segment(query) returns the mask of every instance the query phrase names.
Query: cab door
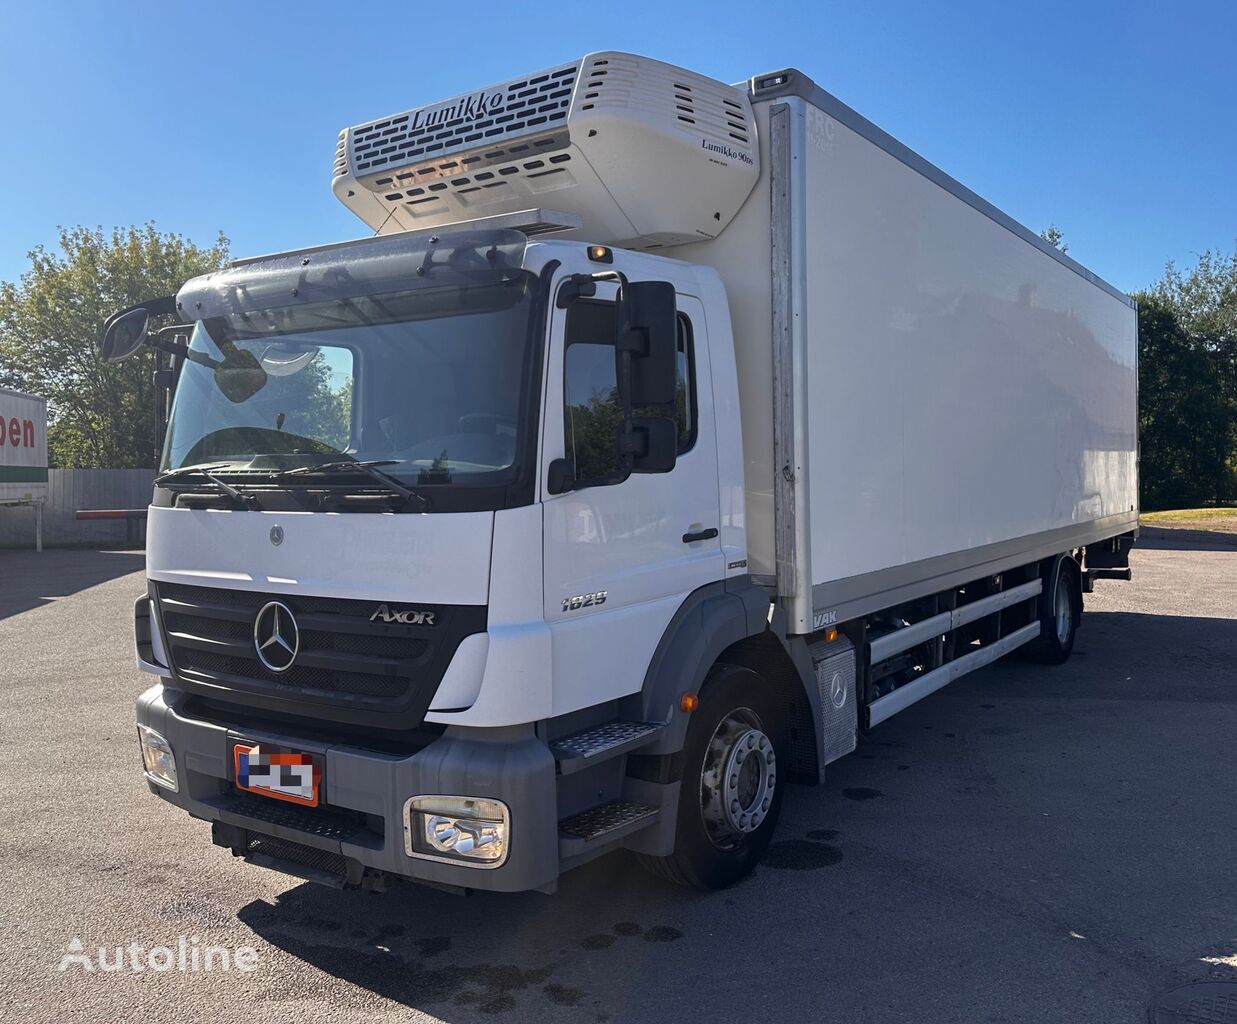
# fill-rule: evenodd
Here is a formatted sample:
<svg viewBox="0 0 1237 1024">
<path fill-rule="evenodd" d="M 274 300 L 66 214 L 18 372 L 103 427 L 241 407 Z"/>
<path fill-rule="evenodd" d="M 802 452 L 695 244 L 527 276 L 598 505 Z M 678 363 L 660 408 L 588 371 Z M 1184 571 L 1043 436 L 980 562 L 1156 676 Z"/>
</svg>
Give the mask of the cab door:
<svg viewBox="0 0 1237 1024">
<path fill-rule="evenodd" d="M 601 482 L 614 465 L 614 430 L 619 419 L 615 389 L 614 316 L 616 285 L 599 281 L 595 298 L 575 300 L 567 309 L 554 308 L 550 333 L 542 468 L 545 617 L 552 635 L 555 716 L 639 691 L 653 651 L 676 611 L 691 591 L 723 577 L 723 554 L 718 537 L 720 522 L 718 470 L 708 344 L 703 307 L 697 298 L 678 290 L 677 402 L 674 408 L 679 440 L 674 468 L 667 472 L 635 472 L 617 484 Z M 575 488 L 553 496 L 545 487 L 551 461 L 564 457 L 574 462 Z M 652 277 L 628 269 L 632 281 Z"/>
</svg>

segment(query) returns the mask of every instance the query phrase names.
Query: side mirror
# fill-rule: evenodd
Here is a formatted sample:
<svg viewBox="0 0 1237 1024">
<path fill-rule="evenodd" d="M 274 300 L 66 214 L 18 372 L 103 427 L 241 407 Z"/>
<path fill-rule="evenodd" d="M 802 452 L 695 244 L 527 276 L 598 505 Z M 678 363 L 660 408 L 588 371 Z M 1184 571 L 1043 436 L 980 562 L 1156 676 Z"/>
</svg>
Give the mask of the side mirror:
<svg viewBox="0 0 1237 1024">
<path fill-rule="evenodd" d="M 104 337 L 99 348 L 104 361 L 117 362 L 130 357 L 145 345 L 158 345 L 148 335 L 149 317 L 154 316 L 173 315 L 177 312 L 174 294 L 144 301 L 140 304 L 113 313 L 104 323 Z"/>
<path fill-rule="evenodd" d="M 676 421 L 670 417 L 634 417 L 632 421 L 633 453 L 632 472 L 661 473 L 673 471 L 676 463 L 678 444 Z"/>
<path fill-rule="evenodd" d="M 144 306 L 128 310 L 108 320 L 101 346 L 101 355 L 106 362 L 118 362 L 128 358 L 137 352 L 146 343 L 149 312 Z"/>
<path fill-rule="evenodd" d="M 621 289 L 621 299 L 616 308 L 616 353 L 618 380 L 624 381 L 623 362 L 625 354 L 630 356 L 629 402 L 632 408 L 654 405 L 669 405 L 675 401 L 678 334 L 676 295 L 674 286 L 668 282 L 654 281 L 626 282 Z"/>
</svg>

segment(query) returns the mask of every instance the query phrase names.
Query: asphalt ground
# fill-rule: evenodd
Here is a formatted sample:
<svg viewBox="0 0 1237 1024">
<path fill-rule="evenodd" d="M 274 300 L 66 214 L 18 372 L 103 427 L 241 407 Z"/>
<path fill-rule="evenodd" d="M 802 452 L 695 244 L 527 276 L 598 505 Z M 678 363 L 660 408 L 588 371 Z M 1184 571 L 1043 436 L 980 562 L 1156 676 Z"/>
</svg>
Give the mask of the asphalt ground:
<svg viewBox="0 0 1237 1024">
<path fill-rule="evenodd" d="M 1237 549 L 1188 538 L 1134 551 L 1135 582 L 1096 584 L 1072 660 L 1058 669 L 1006 660 L 965 678 L 884 724 L 830 771 L 825 787 L 789 790 L 778 835 L 765 863 L 745 883 L 715 895 L 678 890 L 648 876 L 622 854 L 568 874 L 557 894 L 455 896 L 409 885 L 381 895 L 335 892 L 245 864 L 209 844 L 209 828 L 150 796 L 140 774 L 132 702 L 145 683 L 131 662 L 131 602 L 143 587 L 141 554 L 84 551 L 0 552 L 0 1018 L 17 1021 L 497 1021 L 727 1021 L 776 1019 L 860 1022 L 1144 1022 L 1152 995 L 1184 982 L 1237 977 Z M 182 935 L 190 947 L 254 948 L 254 970 L 86 971 L 77 960 L 58 970 L 75 939 L 96 965 L 98 949 L 129 945 L 177 947 Z"/>
</svg>

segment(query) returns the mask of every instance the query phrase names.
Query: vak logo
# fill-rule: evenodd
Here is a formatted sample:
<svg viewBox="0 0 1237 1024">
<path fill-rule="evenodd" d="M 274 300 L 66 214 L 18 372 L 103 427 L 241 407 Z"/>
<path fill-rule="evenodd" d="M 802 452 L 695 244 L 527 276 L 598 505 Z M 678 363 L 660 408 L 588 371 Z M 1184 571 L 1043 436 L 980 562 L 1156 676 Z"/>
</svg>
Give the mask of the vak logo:
<svg viewBox="0 0 1237 1024">
<path fill-rule="evenodd" d="M 409 126 L 412 131 L 434 127 L 459 119 L 471 121 L 497 113 L 501 108 L 504 97 L 502 92 L 490 92 L 480 91 L 475 94 L 459 98 L 435 109 L 416 111 Z"/>
<path fill-rule="evenodd" d="M 391 608 L 385 604 L 381 604 L 370 617 L 371 622 L 381 619 L 384 623 L 399 623 L 404 624 L 434 626 L 436 612 L 413 609 L 399 609 Z"/>
</svg>

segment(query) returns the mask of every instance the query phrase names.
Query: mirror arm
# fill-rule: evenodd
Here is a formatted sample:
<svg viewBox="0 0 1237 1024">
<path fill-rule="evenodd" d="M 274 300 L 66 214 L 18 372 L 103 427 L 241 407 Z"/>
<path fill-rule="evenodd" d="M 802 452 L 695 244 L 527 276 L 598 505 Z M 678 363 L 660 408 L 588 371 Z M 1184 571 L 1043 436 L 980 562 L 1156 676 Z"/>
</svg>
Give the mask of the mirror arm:
<svg viewBox="0 0 1237 1024">
<path fill-rule="evenodd" d="M 204 353 L 195 351 L 189 348 L 185 335 L 193 329 L 191 324 L 175 324 L 164 328 L 152 335 L 148 335 L 148 346 L 213 370 L 225 364 Z"/>
<path fill-rule="evenodd" d="M 596 284 L 600 281 L 616 281 L 619 285 L 619 294 L 616 300 L 621 304 L 623 300 L 623 291 L 628 283 L 628 278 L 619 270 L 607 270 L 588 274 L 572 274 L 560 285 L 556 301 L 557 308 L 566 309 L 579 298 L 589 298 L 596 295 Z"/>
<path fill-rule="evenodd" d="M 169 295 L 138 303 L 127 308 L 116 311 L 107 318 L 104 323 L 104 333 L 110 327 L 112 323 L 128 313 L 140 309 L 146 309 L 151 316 L 162 315 L 171 315 L 177 313 L 175 295 Z"/>
<path fill-rule="evenodd" d="M 184 324 L 173 324 L 147 336 L 147 346 L 177 356 L 185 357 L 188 347 L 188 343 L 185 339 L 185 335 L 192 329 L 192 325 Z"/>
<path fill-rule="evenodd" d="M 581 298 L 589 298 L 596 295 L 596 280 L 593 274 L 574 274 L 566 278 L 559 287 L 555 306 L 560 309 L 568 309 L 572 303 Z"/>
</svg>

